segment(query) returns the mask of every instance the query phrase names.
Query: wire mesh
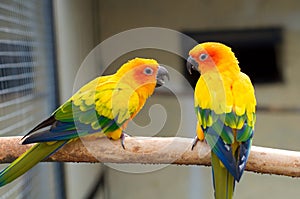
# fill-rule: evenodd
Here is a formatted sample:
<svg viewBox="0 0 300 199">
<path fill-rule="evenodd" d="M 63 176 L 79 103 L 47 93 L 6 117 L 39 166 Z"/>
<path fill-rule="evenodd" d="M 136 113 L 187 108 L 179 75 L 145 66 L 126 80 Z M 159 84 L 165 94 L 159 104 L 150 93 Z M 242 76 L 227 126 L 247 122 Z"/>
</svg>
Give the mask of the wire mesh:
<svg viewBox="0 0 300 199">
<path fill-rule="evenodd" d="M 48 115 L 50 110 L 52 110 L 56 105 L 54 94 L 55 89 L 54 80 L 53 42 L 51 28 L 51 0 L 45 0 L 41 1 L 37 0 L 19 1 L 21 0 L 2 0 L 0 3 L 0 136 L 23 135 L 35 125 Z M 41 194 L 50 198 L 55 198 L 55 188 L 47 185 L 54 184 L 50 174 L 53 169 L 49 169 L 52 165 L 47 164 L 37 167 L 10 184 L 0 189 L 0 198 L 40 198 Z M 53 183 L 42 183 L 42 180 L 49 181 Z M 1 165 L 1 169 L 8 165 Z"/>
</svg>

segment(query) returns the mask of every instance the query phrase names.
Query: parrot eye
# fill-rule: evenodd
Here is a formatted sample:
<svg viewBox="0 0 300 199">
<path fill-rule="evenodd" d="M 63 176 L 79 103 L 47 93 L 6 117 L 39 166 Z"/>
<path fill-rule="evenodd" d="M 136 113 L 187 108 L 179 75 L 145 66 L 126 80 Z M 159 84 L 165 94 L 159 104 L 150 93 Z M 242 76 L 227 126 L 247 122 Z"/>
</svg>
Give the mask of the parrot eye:
<svg viewBox="0 0 300 199">
<path fill-rule="evenodd" d="M 153 69 L 149 67 L 148 67 L 144 69 L 144 74 L 148 75 L 152 75 L 153 73 Z"/>
<path fill-rule="evenodd" d="M 206 60 L 208 57 L 209 56 L 205 53 L 201 53 L 203 54 L 200 54 L 199 59 L 202 61 Z"/>
</svg>

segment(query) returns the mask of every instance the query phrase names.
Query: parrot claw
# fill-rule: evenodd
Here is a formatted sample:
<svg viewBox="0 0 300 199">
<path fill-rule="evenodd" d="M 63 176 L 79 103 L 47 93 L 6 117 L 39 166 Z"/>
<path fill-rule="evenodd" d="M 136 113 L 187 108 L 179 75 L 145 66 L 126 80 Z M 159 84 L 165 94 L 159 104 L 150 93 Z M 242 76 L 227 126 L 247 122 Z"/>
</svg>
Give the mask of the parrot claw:
<svg viewBox="0 0 300 199">
<path fill-rule="evenodd" d="M 196 135 L 192 143 L 192 147 L 191 150 L 193 150 L 199 140 L 199 139 Z"/>
<path fill-rule="evenodd" d="M 121 142 L 121 144 L 124 150 L 125 150 L 124 139 L 125 141 L 125 133 L 122 133 L 120 138 Z"/>
<path fill-rule="evenodd" d="M 122 147 L 125 151 L 125 146 L 124 142 L 126 137 L 132 137 L 130 135 L 123 132 L 122 133 L 120 138 Z"/>
</svg>

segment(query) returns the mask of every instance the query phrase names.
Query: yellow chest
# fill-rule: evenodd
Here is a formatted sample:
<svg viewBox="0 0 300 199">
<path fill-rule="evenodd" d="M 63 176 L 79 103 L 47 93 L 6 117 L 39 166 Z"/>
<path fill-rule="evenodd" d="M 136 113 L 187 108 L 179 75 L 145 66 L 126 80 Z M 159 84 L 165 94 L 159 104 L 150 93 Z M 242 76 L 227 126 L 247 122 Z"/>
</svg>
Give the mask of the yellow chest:
<svg viewBox="0 0 300 199">
<path fill-rule="evenodd" d="M 232 110 L 233 105 L 232 84 L 232 80 L 222 77 L 220 74 L 216 73 L 212 73 L 210 74 L 206 74 L 202 75 L 198 81 L 198 82 L 195 89 L 195 106 L 199 106 L 203 109 L 210 109 L 214 111 L 218 114 L 231 112 Z"/>
</svg>

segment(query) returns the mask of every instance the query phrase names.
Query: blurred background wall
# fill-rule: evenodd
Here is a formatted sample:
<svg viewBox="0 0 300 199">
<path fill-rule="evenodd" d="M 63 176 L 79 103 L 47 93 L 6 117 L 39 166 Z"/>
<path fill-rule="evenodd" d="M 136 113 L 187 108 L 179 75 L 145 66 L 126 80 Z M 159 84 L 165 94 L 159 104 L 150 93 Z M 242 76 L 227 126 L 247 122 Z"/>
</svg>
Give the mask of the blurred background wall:
<svg viewBox="0 0 300 199">
<path fill-rule="evenodd" d="M 61 102 L 65 101 L 72 94 L 77 72 L 84 59 L 93 48 L 106 39 L 128 29 L 151 26 L 168 28 L 183 32 L 196 33 L 211 32 L 218 33 L 215 40 L 222 38 L 222 31 L 234 31 L 251 30 L 255 33 L 255 29 L 279 28 L 281 38 L 275 45 L 276 62 L 281 77 L 275 81 L 259 81 L 255 85 L 258 107 L 256 131 L 254 139 L 254 145 L 280 148 L 300 151 L 298 123 L 300 118 L 299 89 L 300 80 L 298 76 L 300 72 L 299 62 L 300 48 L 300 2 L 295 0 L 277 1 L 245 1 L 229 0 L 225 2 L 213 0 L 160 1 L 156 0 L 148 1 L 132 0 L 128 1 L 80 0 L 54 0 L 53 5 L 58 81 L 58 88 Z M 112 169 L 113 165 L 65 163 L 66 189 L 67 198 L 88 198 L 88 194 L 95 193 L 98 198 L 110 198 L 114 199 L 123 198 L 188 198 L 192 199 L 201 198 L 213 198 L 213 192 L 211 178 L 211 168 L 192 166 L 169 166 L 156 170 L 154 166 L 150 168 L 156 171 L 145 173 L 130 173 Z M 160 91 L 150 98 L 145 108 L 136 118 L 136 124 L 147 125 L 150 121 L 148 113 L 150 106 L 157 104 L 162 104 L 166 110 L 167 118 L 164 128 L 156 136 L 174 136 L 193 137 L 196 123 L 193 108 L 193 100 L 192 93 L 187 92 L 183 89 L 176 94 L 184 96 L 183 108 L 179 106 L 176 97 L 172 94 Z M 235 198 L 298 198 L 300 183 L 299 179 L 278 176 L 264 175 L 246 172 L 241 181 L 236 187 Z M 161 63 L 165 64 L 184 74 L 185 70 L 184 60 L 171 53 L 148 49 L 123 55 L 113 63 L 107 72 L 114 71 L 114 67 L 135 56 L 155 57 Z M 90 71 L 80 75 L 87 80 L 91 79 L 101 71 L 101 66 L 91 66 Z M 263 56 L 258 56 L 259 52 L 253 52 L 253 58 L 258 66 L 262 61 L 261 70 L 269 67 Z M 146 165 L 129 165 L 128 167 L 139 170 L 143 169 Z M 182 132 L 176 134 L 178 127 L 178 121 L 183 123 Z M 102 189 L 96 190 L 91 189 L 97 184 L 101 184 Z M 227 39 L 227 45 L 234 45 L 234 40 Z M 142 132 L 135 132 L 132 126 L 133 135 L 142 135 Z M 156 113 L 153 109 L 154 117 L 158 117 L 162 114 Z M 238 55 L 237 50 L 233 46 L 233 50 Z M 271 32 L 267 37 L 273 37 Z M 243 37 L 246 43 L 248 37 Z M 183 117 L 177 118 L 182 113 Z M 176 82 L 172 77 L 171 81 Z"/>
</svg>

